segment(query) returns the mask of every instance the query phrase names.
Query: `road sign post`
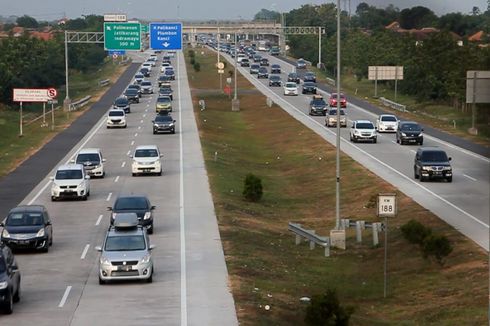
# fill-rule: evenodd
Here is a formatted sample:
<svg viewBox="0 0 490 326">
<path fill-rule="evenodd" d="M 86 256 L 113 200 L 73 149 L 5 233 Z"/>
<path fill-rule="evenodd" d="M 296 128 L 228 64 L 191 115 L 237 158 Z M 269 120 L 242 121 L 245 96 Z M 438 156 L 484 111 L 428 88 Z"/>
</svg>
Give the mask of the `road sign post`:
<svg viewBox="0 0 490 326">
<path fill-rule="evenodd" d="M 153 50 L 182 50 L 182 23 L 178 22 L 177 23 L 150 23 L 150 48 Z"/>
<path fill-rule="evenodd" d="M 139 51 L 141 48 L 141 27 L 140 23 L 109 23 L 105 22 L 104 25 L 104 46 L 105 50 L 135 50 Z"/>
<path fill-rule="evenodd" d="M 383 194 L 378 194 L 377 209 L 377 213 L 378 217 L 385 217 L 384 224 L 385 235 L 384 266 L 384 298 L 386 298 L 387 292 L 387 249 L 388 241 L 387 243 L 388 230 L 388 226 L 387 217 L 395 217 L 397 213 L 396 197 L 396 193 L 387 193 Z"/>
</svg>

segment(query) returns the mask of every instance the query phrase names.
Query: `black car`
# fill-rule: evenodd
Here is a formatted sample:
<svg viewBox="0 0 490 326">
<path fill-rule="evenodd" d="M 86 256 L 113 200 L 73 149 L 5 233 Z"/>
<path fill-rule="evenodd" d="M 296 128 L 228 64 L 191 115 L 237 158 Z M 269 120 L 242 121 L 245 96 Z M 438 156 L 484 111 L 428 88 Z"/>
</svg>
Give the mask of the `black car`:
<svg viewBox="0 0 490 326">
<path fill-rule="evenodd" d="M 152 212 L 155 208 L 155 206 L 152 206 L 150 202 L 147 197 L 143 196 L 122 196 L 117 198 L 115 202 L 113 207 L 108 207 L 108 210 L 112 212 L 110 220 L 111 225 L 113 225 L 115 217 L 117 213 L 136 213 L 138 220 L 139 224 L 147 228 L 148 233 L 151 234 L 153 233 L 153 216 Z"/>
<path fill-rule="evenodd" d="M 445 151 L 436 147 L 420 147 L 416 153 L 414 163 L 414 178 L 418 179 L 422 182 L 426 180 L 439 178 L 447 180 L 448 182 L 452 182 L 452 168 L 450 162 L 452 157 L 448 157 Z"/>
<path fill-rule="evenodd" d="M 250 67 L 250 74 L 257 74 L 259 70 L 260 66 L 257 64 L 252 64 Z"/>
<path fill-rule="evenodd" d="M 269 76 L 267 68 L 263 67 L 260 67 L 257 74 L 257 78 L 268 78 Z"/>
<path fill-rule="evenodd" d="M 243 58 L 240 62 L 240 66 L 243 67 L 248 67 L 250 66 L 250 62 L 249 59 L 245 58 Z"/>
<path fill-rule="evenodd" d="M 297 73 L 296 73 L 293 72 L 288 74 L 288 78 L 287 81 L 290 82 L 296 82 L 294 83 L 298 84 L 300 83 L 300 79 Z"/>
<path fill-rule="evenodd" d="M 171 87 L 161 87 L 159 90 L 159 97 L 162 96 L 166 96 L 170 97 L 171 100 L 173 100 L 173 91 Z"/>
<path fill-rule="evenodd" d="M 147 68 L 141 68 L 139 72 L 145 77 L 150 77 L 150 70 Z"/>
<path fill-rule="evenodd" d="M 173 77 L 165 75 L 160 75 L 158 79 L 158 86 L 160 87 L 163 83 L 167 83 L 171 81 Z"/>
<path fill-rule="evenodd" d="M 271 67 L 271 74 L 280 74 L 281 72 L 281 66 L 277 64 L 272 64 Z"/>
<path fill-rule="evenodd" d="M 126 88 L 131 89 L 136 89 L 138 92 L 140 98 L 141 96 L 141 88 L 140 84 L 131 84 Z"/>
<path fill-rule="evenodd" d="M 162 62 L 162 63 L 166 62 L 171 63 L 171 57 L 166 55 L 164 57 L 163 55 Z"/>
<path fill-rule="evenodd" d="M 278 87 L 282 86 L 282 81 L 280 76 L 278 75 L 270 75 L 269 80 L 269 86 L 278 86 Z"/>
<path fill-rule="evenodd" d="M 168 77 L 172 80 L 175 80 L 175 72 L 171 69 L 166 69 L 164 75 Z"/>
<path fill-rule="evenodd" d="M 266 58 L 262 58 L 260 61 L 260 66 L 269 66 L 269 60 Z"/>
<path fill-rule="evenodd" d="M 140 95 L 137 89 L 129 88 L 127 88 L 124 93 L 123 95 L 125 96 L 130 104 L 133 103 L 139 103 L 140 101 Z"/>
<path fill-rule="evenodd" d="M 0 284 L 3 284 L 0 288 L 0 307 L 4 313 L 9 314 L 13 313 L 13 303 L 19 301 L 20 299 L 21 275 L 15 258 L 10 248 L 4 244 L 0 242 Z"/>
<path fill-rule="evenodd" d="M 423 129 L 417 122 L 409 121 L 403 121 L 399 123 L 398 128 L 396 134 L 396 142 L 402 145 L 406 143 L 413 143 L 423 145 Z"/>
<path fill-rule="evenodd" d="M 13 249 L 20 249 L 24 248 L 37 249 L 44 252 L 48 252 L 53 240 L 52 233 L 53 235 L 52 224 L 47 209 L 41 205 L 23 205 L 14 208 L 10 211 L 6 219 L 0 224 L 3 228 L 3 231 L 1 235 L 1 241 Z"/>
<path fill-rule="evenodd" d="M 253 61 L 257 63 L 261 63 L 260 62 L 262 58 L 261 55 L 255 54 L 253 57 Z"/>
<path fill-rule="evenodd" d="M 302 94 L 317 94 L 317 87 L 315 83 L 314 82 L 306 81 L 305 81 L 302 86 Z"/>
<path fill-rule="evenodd" d="M 121 109 L 124 110 L 125 113 L 130 113 L 130 104 L 127 98 L 125 97 L 119 97 L 114 101 L 113 108 L 117 109 Z"/>
<path fill-rule="evenodd" d="M 316 77 L 314 73 L 310 72 L 306 72 L 303 77 L 304 82 L 312 82 L 316 83 Z"/>
<path fill-rule="evenodd" d="M 310 103 L 310 109 L 309 114 L 312 115 L 321 115 L 325 116 L 327 111 L 327 104 L 323 98 L 313 98 L 311 102 Z"/>
<path fill-rule="evenodd" d="M 169 132 L 173 134 L 175 134 L 175 122 L 176 122 L 173 118 L 173 117 L 167 114 L 160 114 L 156 116 L 154 120 L 152 120 L 153 126 L 153 134 L 156 134 L 162 132 Z"/>
</svg>

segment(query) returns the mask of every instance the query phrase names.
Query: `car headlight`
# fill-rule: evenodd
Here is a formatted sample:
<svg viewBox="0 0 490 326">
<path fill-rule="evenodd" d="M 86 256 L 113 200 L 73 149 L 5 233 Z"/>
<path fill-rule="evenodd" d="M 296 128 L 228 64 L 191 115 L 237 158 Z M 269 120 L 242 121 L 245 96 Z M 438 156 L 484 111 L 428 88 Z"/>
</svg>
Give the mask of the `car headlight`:
<svg viewBox="0 0 490 326">
<path fill-rule="evenodd" d="M 149 262 L 151 258 L 151 255 L 148 254 L 146 255 L 141 259 L 141 263 L 144 264 L 150 263 Z"/>
<path fill-rule="evenodd" d="M 146 212 L 144 216 L 144 220 L 146 220 L 150 219 L 151 215 L 151 212 Z"/>
<path fill-rule="evenodd" d="M 420 132 L 419 137 L 423 136 L 423 132 Z"/>
<path fill-rule="evenodd" d="M 111 264 L 110 260 L 106 257 L 105 256 L 101 256 L 100 259 L 100 264 L 103 265 L 109 265 Z"/>
<path fill-rule="evenodd" d="M 154 126 L 155 127 L 159 127 L 159 125 L 155 123 Z"/>
<path fill-rule="evenodd" d="M 2 236 L 2 237 L 6 238 L 10 238 L 10 234 L 9 233 L 7 230 L 8 229 L 3 229 Z"/>
<path fill-rule="evenodd" d="M 360 131 L 359 130 L 355 130 L 354 133 L 355 134 L 359 135 L 360 133 Z"/>
<path fill-rule="evenodd" d="M 428 167 L 424 166 L 423 165 L 422 170 L 428 171 L 431 169 Z"/>
<path fill-rule="evenodd" d="M 406 133 L 401 132 L 403 133 L 400 134 L 404 137 L 406 137 Z"/>
<path fill-rule="evenodd" d="M 169 126 L 169 127 L 173 127 L 174 125 L 174 123 L 170 123 Z"/>
<path fill-rule="evenodd" d="M 453 169 L 450 167 L 444 167 L 444 170 L 446 171 L 450 171 Z"/>
<path fill-rule="evenodd" d="M 0 282 L 0 289 L 6 289 L 8 286 L 8 282 L 6 281 L 2 281 L 4 282 Z"/>
<path fill-rule="evenodd" d="M 44 228 L 42 228 L 37 232 L 36 237 L 43 237 L 45 235 L 45 231 Z"/>
<path fill-rule="evenodd" d="M 84 182 L 83 181 L 76 187 L 82 187 L 83 189 L 84 185 Z"/>
</svg>

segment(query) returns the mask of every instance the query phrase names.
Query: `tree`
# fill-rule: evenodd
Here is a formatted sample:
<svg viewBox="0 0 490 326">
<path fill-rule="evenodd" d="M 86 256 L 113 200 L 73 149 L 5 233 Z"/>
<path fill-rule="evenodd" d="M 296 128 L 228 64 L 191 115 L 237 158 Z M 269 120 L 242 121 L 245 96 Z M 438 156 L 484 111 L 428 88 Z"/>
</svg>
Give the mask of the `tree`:
<svg viewBox="0 0 490 326">
<path fill-rule="evenodd" d="M 273 21 L 280 22 L 280 13 L 278 12 L 265 9 L 261 9 L 257 14 L 256 13 L 253 20 L 257 21 L 260 20 Z"/>
<path fill-rule="evenodd" d="M 341 306 L 335 290 L 328 289 L 325 294 L 321 295 L 313 296 L 311 301 L 306 311 L 305 321 L 306 325 L 317 326 L 325 325 L 328 326 L 346 326 L 349 324 L 349 320 L 354 310 L 352 307 L 345 307 Z"/>
<path fill-rule="evenodd" d="M 400 13 L 400 17 L 399 22 L 402 28 L 408 29 L 412 29 L 414 28 L 419 29 L 424 27 L 428 27 L 436 25 L 437 21 L 437 16 L 428 8 L 421 6 L 415 6 L 417 7 L 403 9 Z"/>
<path fill-rule="evenodd" d="M 36 28 L 40 25 L 39 24 L 35 18 L 25 15 L 24 16 L 17 18 L 16 22 L 18 26 L 28 28 Z"/>
</svg>

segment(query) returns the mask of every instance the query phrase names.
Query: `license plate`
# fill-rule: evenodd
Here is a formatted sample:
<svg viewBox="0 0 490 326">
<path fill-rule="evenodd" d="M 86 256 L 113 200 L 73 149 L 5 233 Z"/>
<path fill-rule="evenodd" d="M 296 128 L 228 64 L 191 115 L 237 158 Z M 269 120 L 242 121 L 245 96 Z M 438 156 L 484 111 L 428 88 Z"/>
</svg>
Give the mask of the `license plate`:
<svg viewBox="0 0 490 326">
<path fill-rule="evenodd" d="M 126 265 L 127 266 L 122 265 L 124 266 L 118 266 L 117 270 L 120 271 L 130 271 L 132 270 L 132 266 Z"/>
</svg>

